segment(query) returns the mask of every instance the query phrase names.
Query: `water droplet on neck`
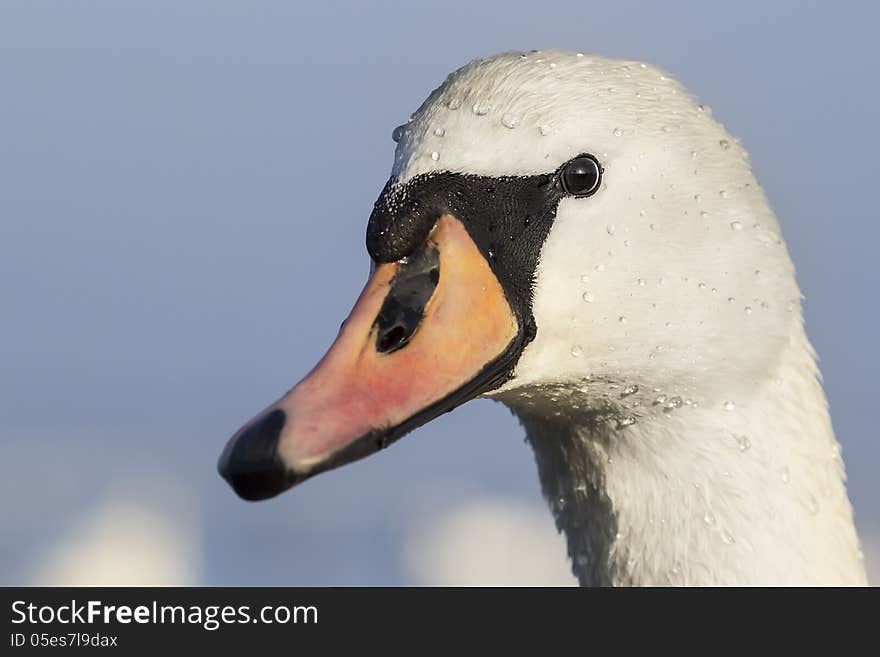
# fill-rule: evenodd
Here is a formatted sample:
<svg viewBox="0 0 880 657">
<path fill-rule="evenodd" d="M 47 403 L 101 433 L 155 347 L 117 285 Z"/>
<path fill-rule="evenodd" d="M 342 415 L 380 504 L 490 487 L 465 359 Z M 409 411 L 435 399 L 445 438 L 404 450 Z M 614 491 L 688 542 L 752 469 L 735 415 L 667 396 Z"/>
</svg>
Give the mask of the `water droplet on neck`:
<svg viewBox="0 0 880 657">
<path fill-rule="evenodd" d="M 752 309 L 750 306 L 746 306 L 744 309 L 745 314 L 749 315 L 752 314 Z"/>
<path fill-rule="evenodd" d="M 431 154 L 431 159 L 434 161 L 438 161 L 440 157 L 439 153 L 437 151 L 433 151 Z"/>
<path fill-rule="evenodd" d="M 712 511 L 706 511 L 703 517 L 704 523 L 708 526 L 715 526 L 717 519 Z"/>
<path fill-rule="evenodd" d="M 446 106 L 451 110 L 457 110 L 461 105 L 461 100 L 456 98 L 450 99 Z"/>
<path fill-rule="evenodd" d="M 588 291 L 583 293 L 582 297 L 583 301 L 587 303 L 591 303 L 593 302 L 595 298 L 593 293 Z"/>
<path fill-rule="evenodd" d="M 618 418 L 618 428 L 622 428 L 634 425 L 638 420 L 633 416 L 626 416 L 628 417 Z"/>
<path fill-rule="evenodd" d="M 396 144 L 401 140 L 407 128 L 407 125 L 400 125 L 395 127 L 392 133 L 392 139 Z"/>
<path fill-rule="evenodd" d="M 610 235 L 614 235 L 616 229 L 614 225 L 610 224 L 606 226 L 606 232 Z"/>
<path fill-rule="evenodd" d="M 542 136 L 546 136 L 550 134 L 551 130 L 550 126 L 545 124 L 540 126 L 539 127 L 539 131 Z"/>
<path fill-rule="evenodd" d="M 736 406 L 735 402 L 731 401 L 725 401 L 723 405 L 725 411 L 731 411 L 735 410 Z"/>
<path fill-rule="evenodd" d="M 725 139 L 723 139 L 719 141 L 719 143 L 720 147 L 724 150 L 729 150 L 731 145 L 729 141 Z"/>
<path fill-rule="evenodd" d="M 570 351 L 571 356 L 576 358 L 581 356 L 583 352 L 582 346 L 578 345 L 573 345 Z"/>
<path fill-rule="evenodd" d="M 782 482 L 787 485 L 790 481 L 790 471 L 788 467 L 783 467 L 780 474 Z"/>
<path fill-rule="evenodd" d="M 730 223 L 730 228 L 735 231 L 741 231 L 743 227 L 742 223 L 740 221 L 736 220 Z"/>
<path fill-rule="evenodd" d="M 727 530 L 722 530 L 722 539 L 725 544 L 731 545 L 736 542 L 734 536 Z"/>
<path fill-rule="evenodd" d="M 683 403 L 682 399 L 679 395 L 668 399 L 664 405 L 664 411 L 669 412 L 676 409 L 681 407 Z"/>
<path fill-rule="evenodd" d="M 622 129 L 618 128 L 615 128 L 613 131 L 613 135 L 616 137 L 620 137 L 624 134 L 623 133 Z"/>
<path fill-rule="evenodd" d="M 443 137 L 445 134 L 445 129 L 441 127 L 439 127 L 434 130 L 434 135 L 438 137 Z"/>
<path fill-rule="evenodd" d="M 660 405 L 664 404 L 667 400 L 667 395 L 663 394 L 661 394 L 656 397 L 654 401 L 654 405 Z"/>
<path fill-rule="evenodd" d="M 746 436 L 738 436 L 736 439 L 739 451 L 744 452 L 750 448 L 751 444 L 750 439 Z"/>
<path fill-rule="evenodd" d="M 625 387 L 620 396 L 622 397 L 626 397 L 631 395 L 637 393 L 639 389 L 638 385 L 631 385 L 626 387 Z"/>
</svg>

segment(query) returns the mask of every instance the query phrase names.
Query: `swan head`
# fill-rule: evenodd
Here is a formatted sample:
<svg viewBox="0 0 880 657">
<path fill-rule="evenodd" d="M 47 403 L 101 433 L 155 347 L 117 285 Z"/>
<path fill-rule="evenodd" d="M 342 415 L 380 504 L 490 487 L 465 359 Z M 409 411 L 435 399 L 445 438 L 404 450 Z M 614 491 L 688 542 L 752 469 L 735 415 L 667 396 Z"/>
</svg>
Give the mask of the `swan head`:
<svg viewBox="0 0 880 657">
<path fill-rule="evenodd" d="M 738 394 L 731 381 L 748 386 L 767 377 L 800 314 L 799 293 L 777 222 L 750 170 L 746 152 L 681 85 L 656 68 L 644 64 L 561 52 L 508 53 L 471 63 L 451 74 L 394 134 L 397 144 L 391 178 L 377 201 L 367 227 L 367 248 L 374 263 L 371 278 L 330 352 L 306 378 L 232 437 L 220 459 L 220 472 L 247 500 L 269 497 L 314 474 L 367 455 L 436 416 L 478 395 L 493 396 L 524 412 L 567 414 L 575 408 L 617 406 L 623 389 L 667 390 L 711 404 L 723 404 Z M 577 404 L 558 400 L 560 392 L 579 398 Z"/>
</svg>

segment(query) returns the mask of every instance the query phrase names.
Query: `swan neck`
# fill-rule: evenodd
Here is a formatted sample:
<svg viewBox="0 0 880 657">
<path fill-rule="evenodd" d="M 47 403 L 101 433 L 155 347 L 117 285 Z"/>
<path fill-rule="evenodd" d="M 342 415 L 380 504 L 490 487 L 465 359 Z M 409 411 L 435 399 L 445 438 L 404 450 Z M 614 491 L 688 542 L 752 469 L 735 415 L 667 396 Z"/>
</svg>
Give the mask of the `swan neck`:
<svg viewBox="0 0 880 657">
<path fill-rule="evenodd" d="M 534 450 L 543 491 L 554 514 L 558 529 L 566 535 L 572 568 L 582 585 L 865 584 L 866 577 L 847 493 L 840 447 L 834 436 L 809 345 L 804 337 L 801 345 L 792 342 L 772 375 L 738 392 L 735 403 L 718 394 L 669 405 L 673 390 L 665 396 L 652 393 L 642 401 L 636 421 L 608 400 L 621 397 L 619 385 L 597 398 L 574 392 L 563 401 L 554 390 L 555 403 L 514 405 Z"/>
</svg>

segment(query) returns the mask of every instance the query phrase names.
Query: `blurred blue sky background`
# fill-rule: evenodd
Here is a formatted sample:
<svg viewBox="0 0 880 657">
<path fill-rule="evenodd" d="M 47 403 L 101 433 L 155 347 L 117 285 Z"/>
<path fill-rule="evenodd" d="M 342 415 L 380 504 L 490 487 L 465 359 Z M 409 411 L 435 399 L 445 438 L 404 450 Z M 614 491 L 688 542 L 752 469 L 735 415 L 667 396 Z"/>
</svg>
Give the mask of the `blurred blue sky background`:
<svg viewBox="0 0 880 657">
<path fill-rule="evenodd" d="M 201 584 L 396 584 L 463 580 L 439 567 L 427 573 L 412 555 L 429 543 L 476 553 L 530 540 L 507 566 L 518 581 L 564 581 L 563 549 L 541 500 L 532 457 L 518 425 L 502 406 L 484 401 L 469 403 L 365 462 L 324 475 L 277 499 L 254 506 L 239 501 L 215 473 L 215 460 L 230 433 L 304 374 L 329 345 L 367 276 L 364 224 L 392 165 L 391 132 L 452 69 L 473 58 L 511 49 L 560 48 L 651 61 L 681 79 L 749 149 L 756 172 L 778 214 L 805 293 L 808 331 L 819 353 L 837 435 L 843 444 L 857 518 L 874 574 L 880 570 L 880 443 L 877 439 L 878 208 L 877 27 L 880 11 L 874 3 L 577 1 L 403 2 L 56 1 L 0 0 L 0 527 L 0 584 L 79 581 L 91 567 L 118 578 Z M 545 573 L 521 564 L 558 550 L 562 573 Z M 450 535 L 425 539 L 426 519 L 447 518 Z M 467 538 L 468 521 L 489 517 L 484 534 Z M 455 516 L 455 509 L 475 500 L 483 506 Z"/>
</svg>

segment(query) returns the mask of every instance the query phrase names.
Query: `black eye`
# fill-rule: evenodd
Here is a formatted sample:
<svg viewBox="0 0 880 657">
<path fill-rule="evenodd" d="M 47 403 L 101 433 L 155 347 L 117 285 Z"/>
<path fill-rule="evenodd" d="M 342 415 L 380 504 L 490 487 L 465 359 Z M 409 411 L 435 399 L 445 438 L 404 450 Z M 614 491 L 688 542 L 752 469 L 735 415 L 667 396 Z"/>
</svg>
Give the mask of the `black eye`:
<svg viewBox="0 0 880 657">
<path fill-rule="evenodd" d="M 585 197 L 593 194 L 599 188 L 602 170 L 597 160 L 592 155 L 583 155 L 572 160 L 563 167 L 559 180 L 565 193 L 580 197 Z"/>
</svg>

